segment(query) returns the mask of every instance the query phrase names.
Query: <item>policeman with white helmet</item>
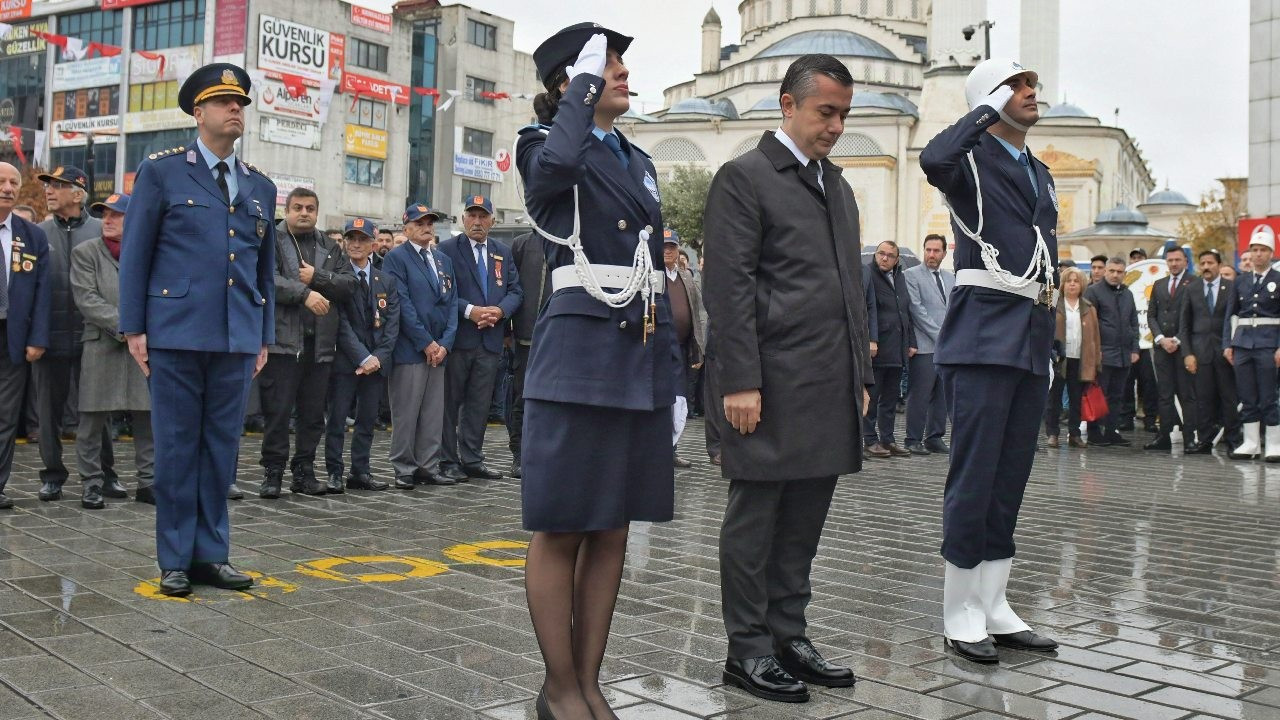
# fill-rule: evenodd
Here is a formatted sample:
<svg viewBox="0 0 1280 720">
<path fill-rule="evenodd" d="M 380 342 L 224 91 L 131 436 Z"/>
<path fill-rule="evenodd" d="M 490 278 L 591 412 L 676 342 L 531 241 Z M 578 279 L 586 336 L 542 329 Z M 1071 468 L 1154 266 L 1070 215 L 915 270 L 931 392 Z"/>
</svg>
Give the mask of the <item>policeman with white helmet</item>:
<svg viewBox="0 0 1280 720">
<path fill-rule="evenodd" d="M 1048 388 L 1054 330 L 1057 195 L 1048 167 L 1030 153 L 1025 144 L 1027 131 L 1039 118 L 1036 97 L 1037 74 L 1009 59 L 990 59 L 975 67 L 966 81 L 966 98 L 970 112 L 930 141 L 920 156 L 929 183 L 939 189 L 951 211 L 956 240 L 956 282 L 934 352 L 953 424 L 951 461 L 945 489 L 942 554 L 945 560 L 944 631 L 948 645 L 964 658 L 983 663 L 998 663 L 997 646 L 1030 651 L 1052 651 L 1058 643 L 1032 632 L 1010 607 L 1005 592 L 1015 550 L 1013 534 L 1032 463 Z"/>
<path fill-rule="evenodd" d="M 1252 272 L 1241 272 L 1226 300 L 1223 340 L 1224 355 L 1233 367 L 1242 408 L 1240 416 L 1243 427 L 1244 441 L 1230 452 L 1230 457 L 1246 459 L 1264 454 L 1267 462 L 1280 462 L 1280 406 L 1277 402 L 1276 367 L 1280 367 L 1280 273 L 1271 267 L 1276 241 L 1274 229 L 1261 223 L 1251 233 L 1248 253 Z M 1260 445 L 1261 425 L 1265 425 L 1265 445 Z"/>
</svg>

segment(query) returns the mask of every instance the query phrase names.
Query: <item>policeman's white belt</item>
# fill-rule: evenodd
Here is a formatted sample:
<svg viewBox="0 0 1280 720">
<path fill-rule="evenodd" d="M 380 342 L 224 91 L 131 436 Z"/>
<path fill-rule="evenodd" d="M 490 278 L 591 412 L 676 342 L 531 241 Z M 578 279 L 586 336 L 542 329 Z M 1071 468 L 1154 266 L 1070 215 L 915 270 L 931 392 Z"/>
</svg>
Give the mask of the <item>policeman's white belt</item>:
<svg viewBox="0 0 1280 720">
<path fill-rule="evenodd" d="M 972 286 L 995 290 L 1024 297 L 1035 302 L 1039 301 L 1044 288 L 1044 284 L 1037 282 L 1032 282 L 1021 288 L 1011 289 L 999 284 L 987 271 L 978 269 L 963 269 L 956 272 L 955 286 Z"/>
<path fill-rule="evenodd" d="M 1280 326 L 1280 318 L 1256 317 L 1238 318 L 1237 327 L 1243 327 Z"/>
<path fill-rule="evenodd" d="M 624 288 L 629 286 L 634 269 L 630 266 L 624 266 L 597 264 L 590 264 L 589 268 L 602 288 Z M 553 270 L 551 275 L 553 292 L 561 289 L 582 286 L 574 265 L 565 265 Z M 662 294 L 665 290 L 665 281 L 661 278 L 662 273 L 655 271 L 651 274 L 651 285 L 655 294 Z"/>
</svg>

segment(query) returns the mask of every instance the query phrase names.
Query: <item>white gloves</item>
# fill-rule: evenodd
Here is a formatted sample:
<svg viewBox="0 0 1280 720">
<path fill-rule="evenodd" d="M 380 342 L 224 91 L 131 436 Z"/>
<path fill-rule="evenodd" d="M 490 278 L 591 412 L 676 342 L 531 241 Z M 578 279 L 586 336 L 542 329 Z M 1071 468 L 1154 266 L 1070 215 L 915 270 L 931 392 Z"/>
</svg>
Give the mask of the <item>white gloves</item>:
<svg viewBox="0 0 1280 720">
<path fill-rule="evenodd" d="M 605 34 L 595 34 L 585 43 L 574 64 L 566 67 L 566 74 L 570 80 L 583 73 L 603 77 L 607 59 L 607 40 Z"/>
<path fill-rule="evenodd" d="M 996 109 L 1002 121 L 1019 131 L 1026 132 L 1029 128 L 1013 120 L 1005 111 L 1006 104 L 1012 99 L 1014 92 L 1010 86 L 1001 84 L 980 101 L 980 105 L 987 105 Z"/>
</svg>

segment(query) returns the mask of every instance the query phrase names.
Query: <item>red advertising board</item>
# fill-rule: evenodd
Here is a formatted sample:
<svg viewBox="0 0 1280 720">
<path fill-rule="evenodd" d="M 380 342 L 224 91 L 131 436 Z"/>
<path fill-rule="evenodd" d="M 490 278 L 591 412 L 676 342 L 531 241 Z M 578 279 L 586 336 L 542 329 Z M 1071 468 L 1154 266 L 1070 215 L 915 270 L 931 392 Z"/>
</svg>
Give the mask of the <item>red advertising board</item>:
<svg viewBox="0 0 1280 720">
<path fill-rule="evenodd" d="M 337 33 L 331 33 L 329 40 L 329 68 L 328 75 L 329 79 L 336 81 L 345 74 L 345 35 Z"/>
<path fill-rule="evenodd" d="M 244 53 L 246 49 L 247 19 L 248 0 L 219 0 L 216 4 L 216 12 L 213 55 L 217 57 Z"/>
<path fill-rule="evenodd" d="M 30 16 L 32 7 L 32 0 L 0 0 L 0 22 L 18 19 L 26 18 Z M 388 24 L 388 32 L 391 30 Z"/>
<path fill-rule="evenodd" d="M 389 34 L 392 30 L 393 15 L 378 12 L 371 9 L 356 5 L 351 5 L 351 23 L 356 26 L 362 27 Z"/>
<path fill-rule="evenodd" d="M 132 6 L 151 4 L 160 0 L 101 0 L 101 10 L 114 10 Z"/>
<path fill-rule="evenodd" d="M 362 96 L 403 105 L 409 105 L 409 86 L 353 73 L 343 73 L 341 89 L 343 93 L 354 93 Z"/>
<path fill-rule="evenodd" d="M 1260 225 L 1269 225 L 1275 233 L 1277 237 L 1280 237 L 1280 217 L 1267 217 L 1265 218 L 1244 218 L 1238 221 L 1238 234 L 1237 251 L 1239 255 L 1242 255 L 1248 250 L 1250 238 L 1256 228 Z"/>
</svg>

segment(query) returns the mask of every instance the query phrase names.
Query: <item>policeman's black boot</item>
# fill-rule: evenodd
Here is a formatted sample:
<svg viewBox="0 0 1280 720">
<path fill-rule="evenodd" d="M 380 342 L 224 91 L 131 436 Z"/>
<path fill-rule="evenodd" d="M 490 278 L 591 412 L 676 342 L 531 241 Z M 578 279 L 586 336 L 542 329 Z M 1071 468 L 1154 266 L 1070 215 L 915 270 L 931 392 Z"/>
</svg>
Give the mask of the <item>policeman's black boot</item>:
<svg viewBox="0 0 1280 720">
<path fill-rule="evenodd" d="M 45 480 L 42 484 L 38 492 L 38 498 L 42 501 L 52 501 L 59 500 L 61 496 L 62 483 L 54 480 Z"/>
<path fill-rule="evenodd" d="M 300 492 L 307 495 L 324 495 L 327 491 L 326 485 L 315 476 L 312 461 L 302 460 L 294 464 L 292 470 L 295 484 L 301 484 Z"/>
<path fill-rule="evenodd" d="M 275 499 L 280 498 L 283 475 L 283 468 L 266 468 L 265 478 L 259 489 L 259 497 L 265 499 Z"/>
</svg>

